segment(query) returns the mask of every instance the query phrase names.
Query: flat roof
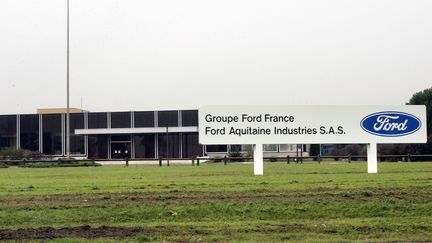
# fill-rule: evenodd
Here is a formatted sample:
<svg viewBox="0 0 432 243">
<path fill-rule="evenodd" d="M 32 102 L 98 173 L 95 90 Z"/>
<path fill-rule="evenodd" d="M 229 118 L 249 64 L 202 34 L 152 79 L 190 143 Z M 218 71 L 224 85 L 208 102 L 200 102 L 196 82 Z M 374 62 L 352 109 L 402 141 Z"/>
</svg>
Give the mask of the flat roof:
<svg viewBox="0 0 432 243">
<path fill-rule="evenodd" d="M 67 108 L 38 108 L 37 110 L 37 114 L 56 114 L 67 113 Z M 70 113 L 84 113 L 89 111 L 77 108 L 71 108 L 69 109 Z"/>
</svg>

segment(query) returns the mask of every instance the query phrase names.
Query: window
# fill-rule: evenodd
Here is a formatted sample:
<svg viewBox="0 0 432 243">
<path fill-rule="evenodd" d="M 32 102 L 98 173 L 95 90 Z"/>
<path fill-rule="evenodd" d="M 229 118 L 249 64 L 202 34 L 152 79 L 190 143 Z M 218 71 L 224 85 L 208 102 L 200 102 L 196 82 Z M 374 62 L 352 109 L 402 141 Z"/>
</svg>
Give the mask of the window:
<svg viewBox="0 0 432 243">
<path fill-rule="evenodd" d="M 142 135 L 135 135 L 134 137 L 135 151 L 135 157 L 138 158 L 154 158 L 156 157 L 155 150 L 155 135 L 153 134 L 144 134 Z"/>
<path fill-rule="evenodd" d="M 152 111 L 147 111 L 143 112 L 134 112 L 134 126 L 138 128 L 139 127 L 154 127 L 154 112 Z"/>
<path fill-rule="evenodd" d="M 178 111 L 159 111 L 158 114 L 158 127 L 166 127 L 166 126 L 170 127 L 174 127 L 178 126 Z"/>
<path fill-rule="evenodd" d="M 20 144 L 21 148 L 26 149 L 33 151 L 39 151 L 39 115 L 21 115 L 20 118 Z"/>
<path fill-rule="evenodd" d="M 293 145 L 289 144 L 279 144 L 279 151 L 282 152 L 289 152 L 295 150 L 293 147 Z"/>
<path fill-rule="evenodd" d="M 278 145 L 276 144 L 264 144 L 263 149 L 266 152 L 277 152 L 278 150 Z"/>
<path fill-rule="evenodd" d="M 62 114 L 48 114 L 42 116 L 43 146 L 43 153 L 47 155 L 62 155 Z"/>
<path fill-rule="evenodd" d="M 112 113 L 111 114 L 111 128 L 131 128 L 131 112 L 114 112 Z"/>
<path fill-rule="evenodd" d="M 75 129 L 84 129 L 84 113 L 74 113 L 70 114 L 70 153 L 73 154 L 85 154 L 85 147 L 84 136 L 82 135 L 75 135 Z"/>
<path fill-rule="evenodd" d="M 88 156 L 89 158 L 98 159 L 107 159 L 108 157 L 108 136 L 106 135 L 89 135 L 88 138 Z"/>
<path fill-rule="evenodd" d="M 228 146 L 226 145 L 206 145 L 206 152 L 217 152 L 224 153 L 228 152 Z"/>
<path fill-rule="evenodd" d="M 246 144 L 248 145 L 241 145 L 242 147 L 242 151 L 245 152 L 253 151 L 253 146 L 250 144 Z"/>
<path fill-rule="evenodd" d="M 179 134 L 177 133 L 169 133 L 168 138 L 168 148 L 167 147 L 167 142 L 166 144 L 167 139 L 167 135 L 165 134 L 159 134 L 158 137 L 158 145 L 159 157 L 163 158 L 167 158 L 167 153 L 169 158 L 179 158 L 180 156 L 179 150 L 180 146 L 179 142 Z M 168 150 L 168 154 L 167 151 L 167 149 Z"/>
<path fill-rule="evenodd" d="M 183 133 L 182 136 L 182 148 L 183 158 L 191 158 L 204 155 L 203 154 L 203 146 L 199 144 L 198 133 Z"/>
<path fill-rule="evenodd" d="M 198 111 L 196 110 L 185 110 L 180 112 L 182 112 L 182 126 L 198 126 Z"/>
<path fill-rule="evenodd" d="M 107 128 L 107 113 L 88 113 L 88 128 L 90 129 Z"/>
<path fill-rule="evenodd" d="M 14 115 L 6 115 L 4 116 L 0 116 L 0 148 L 12 147 L 16 147 L 16 143 L 17 123 L 16 116 Z"/>
<path fill-rule="evenodd" d="M 230 145 L 230 151 L 233 152 L 241 152 L 242 150 L 242 145 Z"/>
</svg>

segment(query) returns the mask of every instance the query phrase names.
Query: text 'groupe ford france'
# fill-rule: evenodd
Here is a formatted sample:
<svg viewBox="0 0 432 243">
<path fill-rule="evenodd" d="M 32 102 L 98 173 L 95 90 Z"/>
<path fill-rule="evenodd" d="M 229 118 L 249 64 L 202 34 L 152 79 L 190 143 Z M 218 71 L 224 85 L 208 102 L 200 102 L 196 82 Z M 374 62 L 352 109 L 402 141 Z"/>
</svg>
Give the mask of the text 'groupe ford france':
<svg viewBox="0 0 432 243">
<path fill-rule="evenodd" d="M 227 124 L 241 122 L 264 122 L 268 123 L 289 122 L 294 122 L 294 116 L 287 115 L 279 116 L 268 114 L 251 115 L 247 114 L 242 114 L 241 116 L 231 115 L 222 116 L 216 115 L 207 114 L 205 117 L 206 122 L 213 123 L 213 122 L 218 123 L 225 123 Z"/>
</svg>

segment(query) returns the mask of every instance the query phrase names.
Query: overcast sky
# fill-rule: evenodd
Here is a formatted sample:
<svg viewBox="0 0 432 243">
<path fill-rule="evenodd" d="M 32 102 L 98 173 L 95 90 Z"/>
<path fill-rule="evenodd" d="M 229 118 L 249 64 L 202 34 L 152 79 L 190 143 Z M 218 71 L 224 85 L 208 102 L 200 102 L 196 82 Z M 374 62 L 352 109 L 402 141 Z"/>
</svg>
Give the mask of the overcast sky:
<svg viewBox="0 0 432 243">
<path fill-rule="evenodd" d="M 310 0 L 287 1 L 265 0 L 219 0 L 215 1 L 195 0 L 70 0 L 71 106 L 97 111 L 173 109 L 197 108 L 202 105 L 209 104 L 313 105 L 320 104 L 363 104 L 392 105 L 403 104 L 416 92 L 432 86 L 432 1 L 428 0 L 379 0 L 340 0 L 336 1 Z M 34 113 L 38 107 L 66 107 L 66 0 L 0 0 L 0 113 Z"/>
</svg>

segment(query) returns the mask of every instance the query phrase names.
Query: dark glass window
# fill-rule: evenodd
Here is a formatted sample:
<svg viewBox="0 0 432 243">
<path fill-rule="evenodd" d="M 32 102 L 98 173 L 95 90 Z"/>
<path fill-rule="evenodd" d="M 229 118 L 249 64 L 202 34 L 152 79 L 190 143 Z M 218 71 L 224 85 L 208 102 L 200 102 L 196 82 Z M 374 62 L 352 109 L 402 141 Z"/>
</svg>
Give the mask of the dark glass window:
<svg viewBox="0 0 432 243">
<path fill-rule="evenodd" d="M 84 113 L 72 113 L 74 114 L 70 114 L 70 153 L 73 154 L 85 154 L 85 148 L 84 136 L 82 135 L 75 135 L 75 129 L 84 129 Z"/>
<path fill-rule="evenodd" d="M 131 128 L 131 112 L 114 112 L 112 113 L 111 114 L 111 128 Z"/>
<path fill-rule="evenodd" d="M 111 141 L 116 142 L 131 142 L 131 135 L 111 135 Z"/>
<path fill-rule="evenodd" d="M 135 157 L 138 158 L 155 158 L 155 135 L 153 134 L 144 134 L 142 135 L 136 135 L 134 136 L 135 148 Z"/>
<path fill-rule="evenodd" d="M 185 110 L 180 112 L 182 112 L 182 126 L 198 126 L 198 111 L 196 110 Z"/>
<path fill-rule="evenodd" d="M 88 135 L 88 157 L 94 159 L 107 159 L 108 157 L 108 136 L 106 135 Z"/>
<path fill-rule="evenodd" d="M 154 112 L 152 111 L 147 111 L 143 112 L 135 112 L 134 115 L 134 126 L 137 127 L 154 127 Z"/>
<path fill-rule="evenodd" d="M 107 113 L 88 113 L 88 128 L 90 129 L 107 128 Z"/>
<path fill-rule="evenodd" d="M 85 154 L 85 143 L 84 136 L 82 135 L 70 135 L 70 154 L 74 155 L 81 155 Z"/>
<path fill-rule="evenodd" d="M 241 152 L 242 150 L 242 145 L 231 145 L 230 147 L 230 151 L 233 152 Z"/>
<path fill-rule="evenodd" d="M 26 149 L 33 151 L 39 151 L 39 115 L 21 115 L 20 118 L 20 144 L 21 148 Z"/>
<path fill-rule="evenodd" d="M 59 114 L 48 114 L 42 116 L 43 146 L 43 153 L 47 155 L 62 155 L 62 116 Z"/>
<path fill-rule="evenodd" d="M 182 136 L 182 148 L 183 158 L 191 158 L 204 155 L 203 154 L 203 146 L 199 144 L 198 133 L 184 133 Z"/>
<path fill-rule="evenodd" d="M 70 134 L 73 135 L 75 134 L 75 129 L 84 129 L 84 113 L 74 113 L 70 114 Z"/>
<path fill-rule="evenodd" d="M 178 111 L 159 111 L 158 114 L 158 127 L 166 127 L 166 126 L 170 127 L 174 127 L 178 126 Z"/>
<path fill-rule="evenodd" d="M 206 145 L 206 152 L 225 152 L 225 154 L 228 150 L 228 146 L 226 145 Z"/>
<path fill-rule="evenodd" d="M 169 133 L 168 138 L 168 148 L 167 147 L 167 135 L 165 134 L 159 134 L 158 137 L 158 147 L 159 157 L 163 158 L 167 158 L 167 153 L 169 158 L 179 158 L 180 156 L 179 150 L 180 146 L 179 139 L 179 134 L 177 133 Z M 168 150 L 168 154 L 167 151 L 167 149 Z"/>
<path fill-rule="evenodd" d="M 16 141 L 17 123 L 16 116 L 14 115 L 3 115 L 5 116 L 0 116 L 0 148 L 11 147 L 16 147 Z"/>
</svg>

